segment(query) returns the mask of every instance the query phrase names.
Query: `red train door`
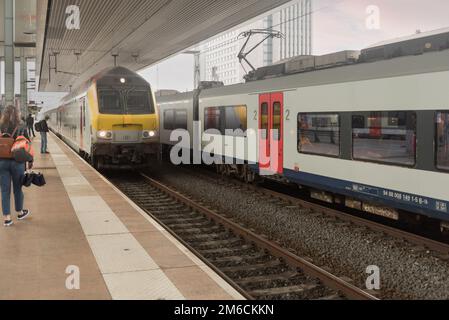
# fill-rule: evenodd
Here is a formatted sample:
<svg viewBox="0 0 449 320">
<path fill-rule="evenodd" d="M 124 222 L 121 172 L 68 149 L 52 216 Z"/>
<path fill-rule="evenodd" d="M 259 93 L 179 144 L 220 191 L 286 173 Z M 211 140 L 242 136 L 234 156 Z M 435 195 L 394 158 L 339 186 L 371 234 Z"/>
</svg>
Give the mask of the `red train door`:
<svg viewBox="0 0 449 320">
<path fill-rule="evenodd" d="M 259 97 L 259 166 L 261 174 L 283 174 L 283 108 L 283 93 L 272 93 L 270 94 L 261 94 Z"/>
</svg>

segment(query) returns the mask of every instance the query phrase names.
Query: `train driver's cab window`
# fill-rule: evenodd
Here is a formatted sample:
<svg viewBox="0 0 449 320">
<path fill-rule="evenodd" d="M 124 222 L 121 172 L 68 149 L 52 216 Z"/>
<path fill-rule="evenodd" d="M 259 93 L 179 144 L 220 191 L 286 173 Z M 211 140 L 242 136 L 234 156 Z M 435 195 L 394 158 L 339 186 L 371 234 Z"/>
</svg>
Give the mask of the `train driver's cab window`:
<svg viewBox="0 0 449 320">
<path fill-rule="evenodd" d="M 355 114 L 352 118 L 353 136 L 353 157 L 355 160 L 368 161 L 396 165 L 408 166 L 413 167 L 416 163 L 416 113 L 412 112 L 404 112 L 371 112 Z"/>
<path fill-rule="evenodd" d="M 306 154 L 313 154 L 326 156 L 337 157 L 340 155 L 340 120 L 338 114 L 302 113 L 298 115 L 298 152 Z"/>
<path fill-rule="evenodd" d="M 441 170 L 449 170 L 449 112 L 439 112 L 436 117 L 437 135 L 437 139 L 436 143 L 437 149 L 437 168 Z"/>
<path fill-rule="evenodd" d="M 149 114 L 154 114 L 154 109 L 151 101 L 152 101 L 149 90 L 139 89 L 131 89 L 126 95 L 126 114 L 136 115 Z"/>
<path fill-rule="evenodd" d="M 120 94 L 118 90 L 110 89 L 100 89 L 99 92 L 99 112 L 103 114 L 122 114 L 123 112 L 121 98 Z"/>
</svg>

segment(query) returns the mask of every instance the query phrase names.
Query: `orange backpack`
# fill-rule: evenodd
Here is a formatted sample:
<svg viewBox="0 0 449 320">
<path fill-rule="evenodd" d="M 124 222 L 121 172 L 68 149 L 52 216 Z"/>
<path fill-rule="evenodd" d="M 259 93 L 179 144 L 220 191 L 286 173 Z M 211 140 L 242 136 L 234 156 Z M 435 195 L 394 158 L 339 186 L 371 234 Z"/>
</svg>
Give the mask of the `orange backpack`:
<svg viewBox="0 0 449 320">
<path fill-rule="evenodd" d="M 15 161 L 20 163 L 33 162 L 34 160 L 34 149 L 30 140 L 29 140 L 23 136 L 19 136 L 15 141 L 11 149 L 11 153 L 13 158 Z"/>
</svg>

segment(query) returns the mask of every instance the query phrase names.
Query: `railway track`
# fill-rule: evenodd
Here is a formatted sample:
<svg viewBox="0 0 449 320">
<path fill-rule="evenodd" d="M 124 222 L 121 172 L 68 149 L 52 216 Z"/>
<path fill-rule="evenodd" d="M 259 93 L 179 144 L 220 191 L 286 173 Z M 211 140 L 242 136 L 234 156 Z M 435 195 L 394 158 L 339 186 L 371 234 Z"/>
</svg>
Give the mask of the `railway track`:
<svg viewBox="0 0 449 320">
<path fill-rule="evenodd" d="M 196 202 L 177 191 L 143 174 L 135 174 L 127 177 L 119 176 L 109 176 L 109 180 L 138 205 L 161 224 L 188 248 L 232 285 L 243 295 L 248 299 L 267 300 L 317 300 L 321 299 L 330 300 L 348 299 L 363 300 L 377 300 L 375 296 L 316 266 L 305 259 L 291 253 L 265 238 L 241 226 L 225 216 L 218 213 L 200 203 Z"/>
</svg>

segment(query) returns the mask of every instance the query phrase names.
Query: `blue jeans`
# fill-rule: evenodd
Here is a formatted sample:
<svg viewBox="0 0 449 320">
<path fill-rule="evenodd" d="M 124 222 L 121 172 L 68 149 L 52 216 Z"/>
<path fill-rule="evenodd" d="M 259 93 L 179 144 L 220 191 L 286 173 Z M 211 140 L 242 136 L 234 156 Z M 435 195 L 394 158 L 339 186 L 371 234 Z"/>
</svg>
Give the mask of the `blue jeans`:
<svg viewBox="0 0 449 320">
<path fill-rule="evenodd" d="M 0 182 L 2 198 L 2 203 L 3 215 L 7 216 L 11 214 L 11 206 L 10 202 L 11 192 L 11 183 L 12 183 L 14 192 L 15 206 L 16 212 L 21 212 L 23 209 L 24 199 L 24 195 L 22 189 L 23 178 L 26 170 L 25 164 L 17 162 L 13 160 L 8 160 L 0 159 Z"/>
<path fill-rule="evenodd" d="M 47 151 L 47 133 L 45 132 L 40 132 L 41 138 L 41 153 L 46 153 Z"/>
</svg>

